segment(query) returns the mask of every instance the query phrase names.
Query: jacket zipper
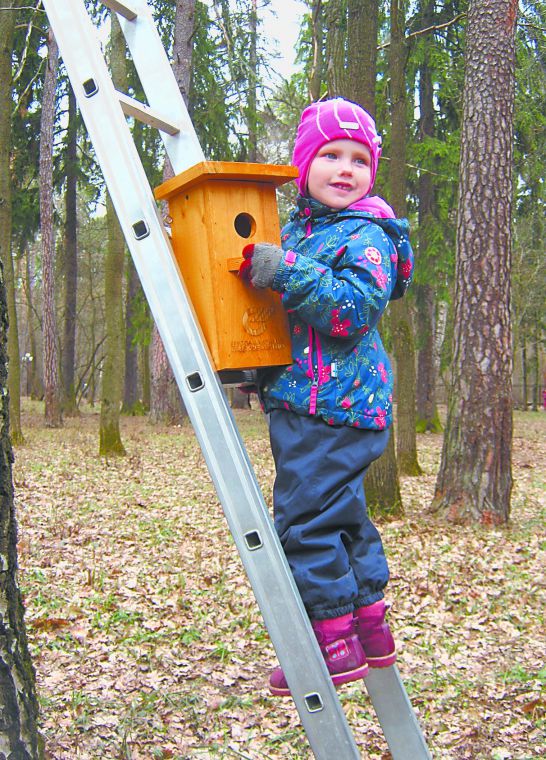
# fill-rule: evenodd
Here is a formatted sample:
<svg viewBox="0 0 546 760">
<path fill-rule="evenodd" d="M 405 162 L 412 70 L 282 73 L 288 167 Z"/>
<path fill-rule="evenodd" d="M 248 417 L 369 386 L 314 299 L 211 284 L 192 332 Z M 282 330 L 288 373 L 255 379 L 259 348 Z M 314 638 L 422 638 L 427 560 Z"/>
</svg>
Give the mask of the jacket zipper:
<svg viewBox="0 0 546 760">
<path fill-rule="evenodd" d="M 313 379 L 310 392 L 309 415 L 315 415 L 317 410 L 318 389 L 322 381 L 323 370 L 322 357 L 322 349 L 319 336 L 309 324 L 308 329 L 309 346 L 308 363 L 308 376 Z M 305 209 L 306 222 L 305 227 L 305 238 L 309 237 L 312 233 L 312 225 L 310 209 Z M 313 361 L 314 348 L 313 346 L 314 342 L 316 346 L 317 358 L 317 371 L 316 374 Z"/>
<path fill-rule="evenodd" d="M 317 408 L 318 386 L 322 384 L 323 374 L 323 362 L 321 341 L 317 332 L 310 326 L 308 326 L 309 341 L 308 370 L 309 377 L 313 378 L 310 394 L 309 415 L 315 415 Z M 313 363 L 314 345 L 316 345 L 317 363 L 317 370 L 315 373 L 314 361 Z"/>
</svg>

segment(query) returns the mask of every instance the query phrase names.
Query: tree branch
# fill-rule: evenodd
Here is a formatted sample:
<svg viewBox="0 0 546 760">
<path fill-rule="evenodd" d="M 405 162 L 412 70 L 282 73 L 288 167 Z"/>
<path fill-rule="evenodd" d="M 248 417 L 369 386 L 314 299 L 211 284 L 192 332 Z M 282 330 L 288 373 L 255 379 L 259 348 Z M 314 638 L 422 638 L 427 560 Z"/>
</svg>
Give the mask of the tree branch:
<svg viewBox="0 0 546 760">
<path fill-rule="evenodd" d="M 429 27 L 411 33 L 406 36 L 405 39 L 407 41 L 413 38 L 427 33 L 441 30 L 449 27 L 456 23 L 467 15 L 466 13 L 460 13 L 455 17 L 451 20 L 442 24 L 433 25 Z M 378 50 L 384 49 L 390 46 L 390 39 L 389 41 L 378 46 Z"/>
<path fill-rule="evenodd" d="M 0 12 L 5 11 L 15 11 L 26 10 L 37 11 L 41 12 L 45 14 L 45 9 L 31 6 L 19 6 L 21 7 L 14 6 L 9 7 L 0 8 Z M 39 0 L 37 5 L 40 5 L 41 0 Z"/>
<path fill-rule="evenodd" d="M 30 40 L 33 27 L 33 18 L 31 17 L 27 27 L 27 31 L 25 37 L 25 44 L 18 71 L 12 76 L 12 84 L 16 83 L 22 74 L 27 57 L 30 46 Z M 34 8 L 28 7 L 23 8 L 26 10 L 32 10 L 34 14 L 38 11 L 41 0 L 39 0 Z"/>
<path fill-rule="evenodd" d="M 546 33 L 546 27 L 542 27 L 533 23 L 525 21 L 518 21 L 518 26 L 534 29 L 535 30 L 544 33 Z"/>
</svg>

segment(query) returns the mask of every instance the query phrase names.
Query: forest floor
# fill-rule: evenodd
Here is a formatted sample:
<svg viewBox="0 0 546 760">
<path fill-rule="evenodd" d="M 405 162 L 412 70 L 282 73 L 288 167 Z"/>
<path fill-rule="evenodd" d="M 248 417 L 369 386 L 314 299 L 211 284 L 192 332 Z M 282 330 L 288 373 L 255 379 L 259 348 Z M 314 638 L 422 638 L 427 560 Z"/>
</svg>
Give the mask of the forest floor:
<svg viewBox="0 0 546 760">
<path fill-rule="evenodd" d="M 127 457 L 106 459 L 98 457 L 98 409 L 67 420 L 62 430 L 45 429 L 41 405 L 25 402 L 23 422 L 26 443 L 15 450 L 14 480 L 18 515 L 20 582 L 25 597 L 27 627 L 35 669 L 48 760 L 116 760 L 312 758 L 293 702 L 269 696 L 266 679 L 277 661 L 190 424 L 175 428 L 151 427 L 145 418 L 122 418 L 122 431 Z M 402 479 L 405 518 L 379 523 L 391 566 L 390 619 L 399 647 L 399 668 L 435 760 L 528 760 L 546 756 L 546 640 L 544 620 L 546 605 L 546 412 L 515 414 L 514 483 L 511 524 L 502 528 L 450 526 L 427 513 L 440 457 L 441 436 L 419 435 L 419 456 L 424 476 Z M 339 696 L 363 758 L 389 758 L 389 752 L 361 681 L 341 688 Z M 258 411 L 234 413 L 267 502 L 271 501 L 273 468 L 264 420 Z"/>
</svg>

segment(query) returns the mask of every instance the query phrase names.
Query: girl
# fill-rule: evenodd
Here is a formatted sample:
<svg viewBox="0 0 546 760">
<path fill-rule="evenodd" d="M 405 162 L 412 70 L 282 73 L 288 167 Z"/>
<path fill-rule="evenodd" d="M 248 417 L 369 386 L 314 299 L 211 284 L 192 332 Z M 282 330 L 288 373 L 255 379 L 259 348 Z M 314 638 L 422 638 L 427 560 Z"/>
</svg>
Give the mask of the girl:
<svg viewBox="0 0 546 760">
<path fill-rule="evenodd" d="M 367 514 L 363 484 L 366 469 L 386 449 L 392 417 L 392 371 L 378 332 L 378 322 L 390 299 L 402 297 L 411 280 L 413 261 L 406 220 L 395 220 L 393 211 L 383 199 L 371 195 L 382 147 L 372 117 L 357 104 L 338 98 L 312 104 L 301 114 L 292 161 L 299 168 L 297 204 L 282 232 L 282 248 L 269 244 L 246 245 L 239 274 L 254 287 L 278 290 L 289 318 L 293 363 L 270 371 L 261 381 L 260 395 L 270 418 L 270 440 L 276 467 L 274 490 L 274 516 L 276 529 L 335 685 L 364 677 L 370 667 L 387 667 L 396 660 L 394 640 L 385 619 L 384 589 L 388 579 L 388 568 L 380 536 Z M 276 668 L 270 678 L 270 691 L 276 695 L 290 695 L 282 670 Z"/>
</svg>

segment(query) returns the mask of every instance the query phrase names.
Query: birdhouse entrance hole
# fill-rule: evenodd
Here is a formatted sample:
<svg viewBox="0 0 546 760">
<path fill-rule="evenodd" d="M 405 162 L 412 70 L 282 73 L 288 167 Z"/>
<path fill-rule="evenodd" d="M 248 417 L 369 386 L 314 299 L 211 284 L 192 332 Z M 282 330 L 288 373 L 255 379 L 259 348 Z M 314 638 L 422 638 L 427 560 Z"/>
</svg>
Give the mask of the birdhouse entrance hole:
<svg viewBox="0 0 546 760">
<path fill-rule="evenodd" d="M 244 212 L 238 214 L 235 218 L 234 223 L 234 227 L 238 235 L 243 238 L 247 239 L 253 235 L 256 229 L 256 223 L 254 219 L 250 214 Z"/>
</svg>

